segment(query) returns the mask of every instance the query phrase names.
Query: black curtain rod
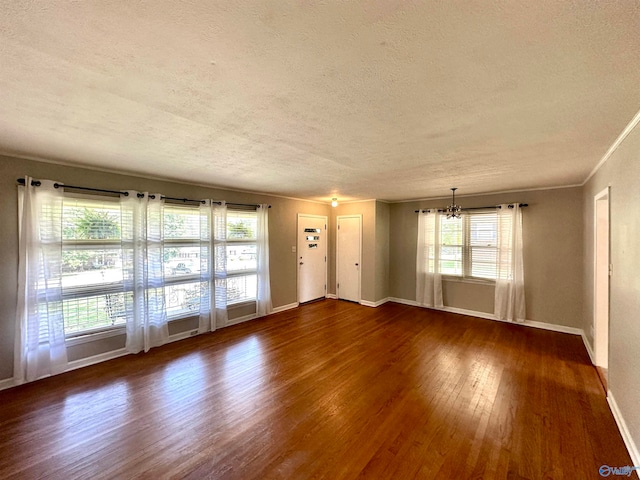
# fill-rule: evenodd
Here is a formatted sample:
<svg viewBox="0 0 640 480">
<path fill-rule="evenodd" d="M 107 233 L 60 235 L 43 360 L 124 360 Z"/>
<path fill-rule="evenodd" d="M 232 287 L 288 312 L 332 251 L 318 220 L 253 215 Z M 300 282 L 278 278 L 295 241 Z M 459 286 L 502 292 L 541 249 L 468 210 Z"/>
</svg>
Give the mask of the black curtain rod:
<svg viewBox="0 0 640 480">
<path fill-rule="evenodd" d="M 227 206 L 228 205 L 241 206 L 252 207 L 261 208 L 261 204 L 249 204 L 239 203 L 225 202 Z M 212 203 L 219 204 L 217 205 L 222 205 L 223 201 L 213 201 Z M 272 206 L 268 204 L 268 208 L 272 208 Z"/>
<path fill-rule="evenodd" d="M 501 205 L 493 205 L 495 206 L 476 207 L 462 208 L 463 211 L 471 210 L 475 210 L 490 209 L 494 208 L 498 209 L 502 208 Z M 419 213 L 425 211 L 430 210 L 432 209 L 421 209 L 419 210 L 415 210 L 415 213 Z M 524 203 L 520 203 L 518 207 L 528 207 L 528 204 Z M 509 203 L 508 208 L 514 208 L 514 204 L 510 204 Z M 444 212 L 447 210 L 442 209 L 438 209 L 438 212 Z"/>
<path fill-rule="evenodd" d="M 82 187 L 63 184 L 54 183 L 54 188 L 64 187 L 69 188 L 81 190 L 91 191 L 104 193 L 121 194 L 128 195 L 128 192 L 117 191 L 113 190 L 99 189 L 86 187 Z M 37 187 L 41 186 L 41 182 L 38 180 L 32 180 L 31 185 Z M 20 185 L 25 185 L 25 179 L 20 177 L 17 181 Z"/>
<path fill-rule="evenodd" d="M 104 193 L 108 193 L 128 196 L 128 192 L 124 191 L 101 189 L 63 184 L 54 183 L 54 188 L 64 187 L 79 190 L 90 191 Z M 206 202 L 204 200 L 200 200 L 162 196 L 164 198 L 168 200 L 187 202 L 204 203 Z M 256 204 L 227 203 L 227 205 L 248 206 L 254 206 L 260 209 L 260 205 Z M 31 185 L 36 187 L 41 186 L 41 182 L 38 180 L 32 180 Z M 20 178 L 16 181 L 23 186 L 25 183 L 25 178 Z M 145 194 L 138 193 L 138 197 L 142 198 Z M 149 195 L 150 198 L 155 199 L 155 195 Z M 223 202 L 213 202 L 220 205 Z M 270 204 L 267 208 L 271 208 Z"/>
<path fill-rule="evenodd" d="M 54 183 L 54 188 L 58 188 L 63 187 L 78 190 L 97 192 L 104 193 L 108 193 L 127 196 L 130 194 L 126 191 L 112 190 L 77 186 L 65 184 Z M 190 202 L 205 203 L 201 200 L 195 200 L 184 198 L 179 198 L 162 196 L 166 199 L 186 202 Z M 41 186 L 41 182 L 37 180 L 32 180 L 32 186 Z M 26 181 L 22 178 L 20 178 L 16 181 L 20 184 L 24 185 Z M 138 192 L 137 196 L 140 198 L 144 197 L 144 194 Z M 149 195 L 150 199 L 155 199 L 155 195 Z"/>
<path fill-rule="evenodd" d="M 226 202 L 226 205 L 243 206 L 247 206 L 252 207 L 261 208 L 261 205 L 259 204 L 250 204 L 238 203 Z M 268 208 L 272 208 L 272 206 L 268 204 Z M 216 203 L 221 204 L 221 202 L 213 202 Z"/>
</svg>

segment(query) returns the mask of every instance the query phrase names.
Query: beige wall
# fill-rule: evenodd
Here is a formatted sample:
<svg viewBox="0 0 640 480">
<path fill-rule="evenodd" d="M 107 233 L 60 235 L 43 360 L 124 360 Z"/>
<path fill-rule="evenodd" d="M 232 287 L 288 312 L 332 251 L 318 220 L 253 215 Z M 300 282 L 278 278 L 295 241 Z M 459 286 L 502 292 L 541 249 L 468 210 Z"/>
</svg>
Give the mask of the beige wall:
<svg viewBox="0 0 640 480">
<path fill-rule="evenodd" d="M 473 207 L 515 202 L 529 203 L 529 207 L 523 210 L 525 287 L 527 320 L 582 328 L 582 280 L 583 266 L 582 261 L 583 243 L 582 188 L 557 189 L 458 198 L 463 207 Z M 392 204 L 390 219 L 390 296 L 415 301 L 415 269 L 417 226 L 416 209 L 430 207 L 442 207 L 449 203 L 449 198 L 435 200 Z M 492 314 L 494 289 L 492 285 L 479 284 L 456 281 L 445 281 L 443 287 L 443 300 L 447 306 Z"/>
<path fill-rule="evenodd" d="M 332 209 L 330 235 L 330 240 L 329 293 L 336 294 L 336 268 L 337 216 L 358 214 L 362 215 L 362 254 L 361 277 L 361 300 L 373 303 L 388 297 L 389 285 L 389 235 L 390 207 L 387 203 L 375 200 L 368 200 L 341 204 Z"/>
<path fill-rule="evenodd" d="M 336 294 L 336 270 L 335 266 L 336 256 L 337 230 L 337 216 L 345 215 L 362 214 L 362 254 L 361 277 L 361 300 L 374 302 L 376 293 L 375 286 L 375 278 L 376 240 L 375 236 L 376 214 L 376 200 L 366 200 L 368 201 L 355 202 L 340 204 L 336 207 L 332 209 L 330 223 L 330 234 L 329 293 Z"/>
<path fill-rule="evenodd" d="M 389 296 L 389 245 L 390 223 L 390 205 L 384 202 L 376 201 L 375 208 L 376 206 L 375 243 L 375 302 L 383 300 Z"/>
<path fill-rule="evenodd" d="M 591 331 L 594 315 L 594 196 L 610 185 L 610 260 L 613 265 L 613 274 L 610 278 L 609 366 L 608 373 L 608 385 L 637 448 L 640 447 L 640 361 L 638 346 L 640 342 L 640 127 L 635 127 L 608 160 L 587 183 L 584 188 L 584 241 L 585 245 L 584 266 L 584 322 L 582 326 L 593 348 L 593 337 Z"/>
<path fill-rule="evenodd" d="M 17 196 L 16 179 L 27 175 L 37 178 L 57 180 L 68 184 L 110 189 L 131 189 L 161 193 L 173 197 L 224 199 L 231 202 L 246 203 L 268 203 L 272 205 L 270 212 L 270 260 L 272 299 L 274 307 L 295 303 L 297 299 L 297 273 L 296 254 L 291 251 L 291 246 L 296 245 L 296 219 L 298 213 L 331 216 L 331 207 L 325 204 L 281 198 L 272 196 L 231 191 L 110 173 L 0 156 L 0 217 L 3 227 L 0 231 L 0 244 L 2 252 L 0 256 L 0 379 L 12 377 L 14 330 L 17 284 L 18 251 L 17 242 Z M 70 348 L 69 359 L 76 359 L 108 351 L 123 343 L 122 337 L 113 337 L 98 345 L 86 344 Z M 191 328 L 188 323 L 183 323 L 184 328 Z M 170 333 L 177 333 L 175 325 Z"/>
</svg>

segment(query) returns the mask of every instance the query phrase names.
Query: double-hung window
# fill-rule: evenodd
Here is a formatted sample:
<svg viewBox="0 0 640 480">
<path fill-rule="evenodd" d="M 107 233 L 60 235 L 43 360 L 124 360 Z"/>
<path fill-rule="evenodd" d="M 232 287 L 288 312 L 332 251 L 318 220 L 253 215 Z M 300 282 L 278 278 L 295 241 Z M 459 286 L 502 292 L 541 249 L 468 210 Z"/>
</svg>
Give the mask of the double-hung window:
<svg viewBox="0 0 640 480">
<path fill-rule="evenodd" d="M 459 218 L 448 218 L 444 215 L 440 216 L 439 231 L 439 273 L 450 276 L 495 280 L 496 276 L 498 222 L 497 214 L 494 210 L 489 211 L 467 212 Z"/>
<path fill-rule="evenodd" d="M 256 300 L 257 294 L 257 215 L 255 210 L 240 210 L 228 208 L 227 213 L 226 264 L 227 268 L 227 304 L 231 305 Z"/>
<path fill-rule="evenodd" d="M 174 319 L 197 315 L 200 307 L 200 273 L 201 269 L 200 246 L 200 214 L 198 206 L 165 204 L 163 208 L 163 269 L 165 285 L 165 299 L 168 319 Z"/>
<path fill-rule="evenodd" d="M 455 276 L 462 276 L 464 271 L 464 253 L 465 249 L 464 240 L 464 222 L 463 218 L 453 218 L 448 219 L 443 214 L 440 218 L 439 234 L 440 238 L 439 259 L 439 271 L 441 274 Z"/>
<path fill-rule="evenodd" d="M 123 281 L 121 237 L 121 216 L 118 198 L 105 198 L 95 199 L 67 194 L 63 201 L 62 224 L 62 278 L 63 310 L 65 334 L 71 336 L 96 332 L 125 324 L 126 320 L 125 295 L 132 295 L 123 291 Z"/>
</svg>

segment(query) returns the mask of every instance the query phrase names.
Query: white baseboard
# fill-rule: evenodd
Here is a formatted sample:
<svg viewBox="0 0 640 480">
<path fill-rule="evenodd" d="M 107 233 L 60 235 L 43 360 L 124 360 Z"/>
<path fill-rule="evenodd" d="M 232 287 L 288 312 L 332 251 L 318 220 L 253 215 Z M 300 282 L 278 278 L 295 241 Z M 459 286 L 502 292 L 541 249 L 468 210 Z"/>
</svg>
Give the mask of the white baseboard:
<svg viewBox="0 0 640 480">
<path fill-rule="evenodd" d="M 364 306 L 371 307 L 377 307 L 386 303 L 390 301 L 389 297 L 382 299 L 375 302 L 374 302 L 363 300 L 360 301 L 360 304 Z"/>
<path fill-rule="evenodd" d="M 611 391 L 612 390 L 608 390 L 607 395 L 607 400 L 622 437 L 630 456 L 634 466 L 640 466 L 640 452 L 629 431 L 623 416 Z M 636 474 L 640 479 L 640 472 L 636 470 Z"/>
<path fill-rule="evenodd" d="M 437 310 L 469 316 L 491 320 L 497 320 L 494 315 L 489 313 L 458 308 L 456 307 L 445 306 L 438 308 L 432 308 Z M 512 321 L 507 323 L 513 323 Z"/>
<path fill-rule="evenodd" d="M 548 330 L 557 332 L 564 333 L 581 336 L 583 335 L 583 330 L 579 328 L 543 322 L 534 321 L 526 320 L 521 324 L 530 327 Z"/>
<path fill-rule="evenodd" d="M 445 306 L 440 308 L 430 307 L 425 308 L 470 316 L 507 323 L 548 330 L 576 335 L 583 335 L 583 330 L 578 328 L 530 320 L 526 320 L 523 322 L 512 322 L 496 318 L 494 314 L 483 312 L 474 311 L 453 307 Z M 394 297 L 390 297 L 388 300 L 393 302 L 411 306 L 419 306 L 417 302 L 413 300 L 402 299 Z"/>
<path fill-rule="evenodd" d="M 120 349 L 92 356 L 69 362 L 66 371 L 71 371 L 80 368 L 99 363 L 116 358 L 130 354 L 124 347 Z"/>
<path fill-rule="evenodd" d="M 1 380 L 0 381 L 0 391 L 6 389 L 10 388 L 14 386 L 14 381 L 13 377 Z"/>
<path fill-rule="evenodd" d="M 284 305 L 273 308 L 271 313 L 273 314 L 296 308 L 300 305 L 298 302 L 288 304 Z"/>
<path fill-rule="evenodd" d="M 330 293 L 326 295 L 326 298 L 331 299 L 338 299 L 337 295 L 335 294 Z"/>
<path fill-rule="evenodd" d="M 582 337 L 582 339 L 592 364 L 595 365 L 595 355 L 591 346 L 586 336 L 586 334 L 583 330 Z"/>
<path fill-rule="evenodd" d="M 403 299 L 395 297 L 389 297 L 389 301 L 396 303 L 397 303 L 410 306 L 419 306 L 419 305 L 415 300 L 411 300 Z"/>
</svg>

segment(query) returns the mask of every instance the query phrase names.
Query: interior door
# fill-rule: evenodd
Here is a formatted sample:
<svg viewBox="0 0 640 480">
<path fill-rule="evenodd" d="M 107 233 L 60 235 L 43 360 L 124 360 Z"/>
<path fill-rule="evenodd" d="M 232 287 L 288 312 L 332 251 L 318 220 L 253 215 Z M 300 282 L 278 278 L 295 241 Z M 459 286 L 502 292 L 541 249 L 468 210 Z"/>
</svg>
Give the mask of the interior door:
<svg viewBox="0 0 640 480">
<path fill-rule="evenodd" d="M 337 280 L 337 298 L 351 301 L 360 302 L 361 262 L 361 241 L 362 219 L 361 215 L 337 216 L 337 219 Z"/>
<path fill-rule="evenodd" d="M 326 284 L 327 266 L 326 262 L 327 248 L 326 234 L 327 230 L 327 217 L 314 215 L 298 214 L 298 234 L 297 249 L 298 271 L 298 302 L 302 303 L 325 297 L 326 293 Z"/>
<path fill-rule="evenodd" d="M 610 277 L 609 238 L 609 186 L 595 197 L 594 208 L 595 244 L 595 259 L 594 328 L 595 365 L 604 369 L 608 369 L 609 343 L 609 283 Z"/>
</svg>

